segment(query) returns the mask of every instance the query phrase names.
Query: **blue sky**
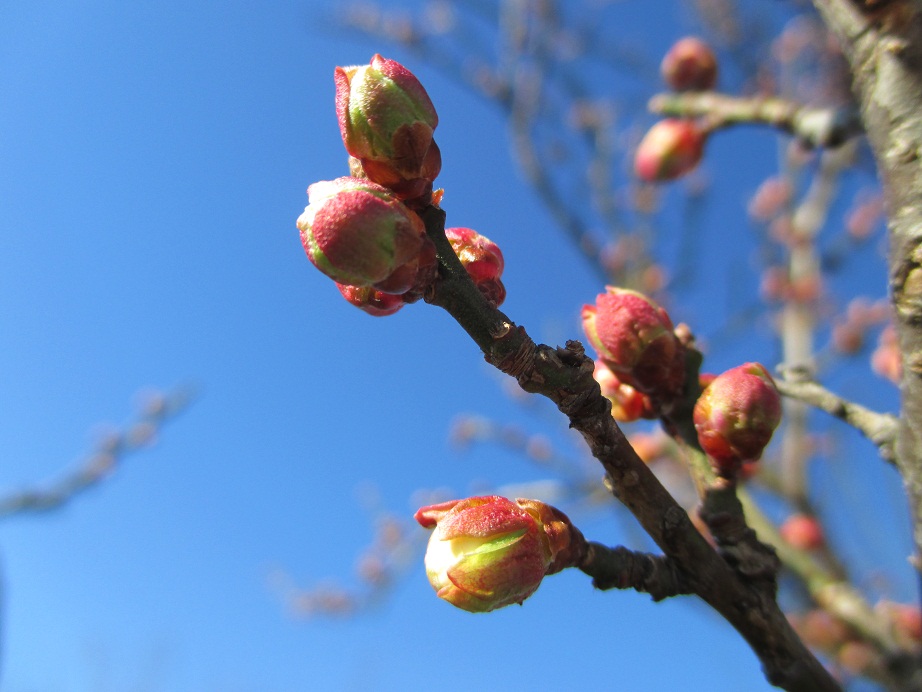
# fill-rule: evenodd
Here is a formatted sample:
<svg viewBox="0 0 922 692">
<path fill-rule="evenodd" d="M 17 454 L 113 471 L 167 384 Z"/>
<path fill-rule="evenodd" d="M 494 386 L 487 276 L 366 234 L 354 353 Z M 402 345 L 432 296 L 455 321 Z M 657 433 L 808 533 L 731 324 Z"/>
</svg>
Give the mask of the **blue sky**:
<svg viewBox="0 0 922 692">
<path fill-rule="evenodd" d="M 462 455 L 448 441 L 452 421 L 463 411 L 515 422 L 534 432 L 563 427 L 550 409 L 532 412 L 511 402 L 472 344 L 444 313 L 420 303 L 388 319 L 373 319 L 350 307 L 303 255 L 294 222 L 306 203 L 306 185 L 346 172 L 333 110 L 333 66 L 366 62 L 375 51 L 405 61 L 423 81 L 440 113 L 439 133 L 449 224 L 473 227 L 500 243 L 506 255 L 507 313 L 542 340 L 578 339 L 578 308 L 602 289 L 517 175 L 497 113 L 403 51 L 330 29 L 325 3 L 31 1 L 0 5 L 0 487 L 12 490 L 52 479 L 78 462 L 101 423 L 125 423 L 138 390 L 194 383 L 199 393 L 190 409 L 163 431 L 157 446 L 131 457 L 112 477 L 59 512 L 8 519 L 0 527 L 3 590 L 0 688 L 8 692 L 127 690 L 402 690 L 462 687 L 536 689 L 590 688 L 715 690 L 767 689 L 753 655 L 736 635 L 701 605 L 685 600 L 653 605 L 643 594 L 594 592 L 587 578 L 575 571 L 550 578 L 526 605 L 479 617 L 457 611 L 434 598 L 420 562 L 377 609 L 347 620 L 294 620 L 269 585 L 269 575 L 281 568 L 303 586 L 335 579 L 354 586 L 353 561 L 373 534 L 360 489 L 374 487 L 381 505 L 409 518 L 418 488 L 447 488 L 456 493 L 548 476 L 514 453 L 484 445 Z M 742 218 L 744 202 L 771 164 L 775 145 L 768 139 L 738 171 L 714 218 Z M 565 506 L 590 538 L 615 544 L 630 535 L 610 511 L 581 513 Z M 728 135 L 713 155 L 728 155 L 739 142 Z M 654 45 L 667 45 L 669 37 L 649 28 Z M 708 318 L 704 310 L 678 319 Z"/>
</svg>

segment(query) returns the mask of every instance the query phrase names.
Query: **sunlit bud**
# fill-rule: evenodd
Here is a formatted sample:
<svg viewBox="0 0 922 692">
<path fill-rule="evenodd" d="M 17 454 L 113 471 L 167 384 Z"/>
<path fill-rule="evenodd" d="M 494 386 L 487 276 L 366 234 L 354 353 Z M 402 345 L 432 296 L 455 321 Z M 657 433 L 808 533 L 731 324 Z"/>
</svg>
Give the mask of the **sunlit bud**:
<svg viewBox="0 0 922 692">
<path fill-rule="evenodd" d="M 676 42 L 668 51 L 661 64 L 661 73 L 666 85 L 677 91 L 702 91 L 712 89 L 716 83 L 717 71 L 717 61 L 714 53 L 708 44 L 695 37 L 685 37 Z"/>
<path fill-rule="evenodd" d="M 454 251 L 479 290 L 497 307 L 504 301 L 506 294 L 505 288 L 500 279 L 504 268 L 504 259 L 500 248 L 486 237 L 468 228 L 457 227 L 445 229 L 445 234 Z"/>
<path fill-rule="evenodd" d="M 382 293 L 369 286 L 365 287 L 358 287 L 337 283 L 336 286 L 347 301 L 372 316 L 386 316 L 394 314 L 406 304 L 401 296 Z"/>
<path fill-rule="evenodd" d="M 880 614 L 891 622 L 895 634 L 910 646 L 918 646 L 922 639 L 922 611 L 917 604 L 898 603 L 884 600 L 877 603 L 874 608 L 876 612 Z"/>
<path fill-rule="evenodd" d="M 684 382 L 684 349 L 673 332 L 673 325 L 667 313 L 653 301 L 637 292 L 608 286 L 605 293 L 597 295 L 596 305 L 585 305 L 582 310 L 583 327 L 588 339 L 606 365 L 610 368 L 620 381 L 650 396 L 654 401 L 671 399 L 679 394 Z"/>
<path fill-rule="evenodd" d="M 781 404 L 780 395 L 771 377 L 764 367 L 757 363 L 747 363 L 720 374 L 703 392 L 696 403 L 693 416 L 699 442 L 712 461 L 718 474 L 729 476 L 735 475 L 742 462 L 760 458 L 781 418 Z"/>
<path fill-rule="evenodd" d="M 372 286 L 383 292 L 397 294 L 406 292 L 413 287 L 418 273 L 421 253 L 429 241 L 423 222 L 388 190 L 367 180 L 352 178 L 340 178 L 335 180 L 315 183 L 308 188 L 309 204 L 297 221 L 305 251 L 313 264 L 336 282 L 358 287 Z"/>
<path fill-rule="evenodd" d="M 565 515 L 554 508 L 534 500 L 511 500 L 497 496 L 484 496 L 446 502 L 421 508 L 414 516 L 423 527 L 434 529 L 429 541 L 425 558 L 427 576 L 438 596 L 459 608 L 471 612 L 486 612 L 515 603 L 520 604 L 538 588 L 543 577 L 573 564 L 584 541 Z"/>
<path fill-rule="evenodd" d="M 641 179 L 648 182 L 672 180 L 689 172 L 699 163 L 702 157 L 706 135 L 695 121 L 683 119 L 665 119 L 655 124 L 646 134 L 638 146 L 635 156 L 635 173 Z"/>
<path fill-rule="evenodd" d="M 810 551 L 821 547 L 825 540 L 823 530 L 815 517 L 802 514 L 794 514 L 782 523 L 779 530 L 782 538 L 788 543 L 797 549 Z"/>
<path fill-rule="evenodd" d="M 642 418 L 656 418 L 652 403 L 648 397 L 634 388 L 620 381 L 607 365 L 601 360 L 596 360 L 593 376 L 599 384 L 602 394 L 611 401 L 613 418 L 620 422 L 632 422 Z"/>
<path fill-rule="evenodd" d="M 879 337 L 878 344 L 871 357 L 872 370 L 881 377 L 885 377 L 895 384 L 899 384 L 902 377 L 902 357 L 897 334 L 893 324 L 888 324 L 882 331 Z"/>
<path fill-rule="evenodd" d="M 369 65 L 336 68 L 335 73 L 337 116 L 342 137 L 348 153 L 360 161 L 367 177 L 394 190 L 401 199 L 409 200 L 431 194 L 431 184 L 441 168 L 441 156 L 433 140 L 433 132 L 438 123 L 438 116 L 428 94 L 415 76 L 400 64 L 376 54 Z"/>
</svg>

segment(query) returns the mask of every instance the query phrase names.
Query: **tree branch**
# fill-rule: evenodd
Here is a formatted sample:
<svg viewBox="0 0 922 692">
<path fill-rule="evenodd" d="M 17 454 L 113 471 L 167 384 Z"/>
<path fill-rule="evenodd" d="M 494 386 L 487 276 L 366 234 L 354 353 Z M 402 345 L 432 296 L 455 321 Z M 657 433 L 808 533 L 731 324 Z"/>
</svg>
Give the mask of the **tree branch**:
<svg viewBox="0 0 922 692">
<path fill-rule="evenodd" d="M 776 380 L 777 387 L 783 395 L 803 402 L 825 412 L 857 429 L 878 447 L 881 457 L 892 464 L 896 463 L 895 448 L 900 419 L 890 414 L 876 412 L 833 393 L 810 378 L 809 374 L 788 368 L 782 370 L 783 377 Z"/>
<path fill-rule="evenodd" d="M 650 594 L 655 602 L 677 595 L 686 595 L 694 593 L 675 563 L 667 557 L 632 551 L 622 546 L 611 548 L 589 541 L 585 555 L 577 568 L 593 578 L 593 586 L 599 590 L 617 589 L 632 589 Z"/>
<path fill-rule="evenodd" d="M 838 689 L 836 682 L 800 641 L 776 603 L 774 588 L 766 588 L 766 581 L 751 582 L 736 571 L 706 542 L 683 510 L 634 451 L 611 415 L 610 402 L 604 397 L 592 376 L 594 365 L 579 342 L 569 341 L 564 349 L 535 344 L 522 329 L 485 300 L 466 273 L 444 236 L 445 213 L 430 205 L 422 214 L 428 233 L 436 245 L 439 257 L 439 279 L 426 295 L 426 301 L 446 309 L 478 345 L 489 363 L 516 379 L 525 391 L 541 394 L 552 400 L 586 441 L 594 457 L 603 464 L 614 494 L 633 514 L 682 575 L 692 591 L 718 611 L 744 637 L 762 661 L 764 673 L 770 682 L 790 690 L 817 691 Z"/>
</svg>

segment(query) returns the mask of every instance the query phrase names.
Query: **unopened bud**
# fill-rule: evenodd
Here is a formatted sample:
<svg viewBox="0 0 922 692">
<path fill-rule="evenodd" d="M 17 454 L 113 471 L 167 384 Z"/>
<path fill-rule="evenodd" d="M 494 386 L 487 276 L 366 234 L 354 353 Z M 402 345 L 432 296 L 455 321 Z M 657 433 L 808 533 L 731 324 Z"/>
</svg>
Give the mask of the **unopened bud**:
<svg viewBox="0 0 922 692">
<path fill-rule="evenodd" d="M 666 119 L 655 124 L 646 134 L 638 146 L 635 156 L 635 173 L 641 179 L 648 182 L 665 181 L 677 178 L 691 171 L 701 161 L 706 135 L 695 121 L 683 119 Z"/>
<path fill-rule="evenodd" d="M 717 71 L 717 61 L 713 51 L 707 43 L 695 37 L 685 37 L 676 42 L 668 51 L 661 64 L 661 73 L 664 80 L 669 87 L 677 91 L 703 91 L 712 89 L 716 83 Z"/>
<path fill-rule="evenodd" d="M 565 515 L 549 505 L 533 500 L 511 500 L 497 496 L 485 496 L 451 501 L 421 508 L 414 516 L 423 527 L 434 529 L 429 541 L 425 558 L 427 576 L 438 596 L 459 608 L 472 612 L 487 612 L 515 603 L 520 604 L 538 588 L 544 576 L 573 565 L 584 545 L 584 540 Z"/>
<path fill-rule="evenodd" d="M 445 229 L 445 234 L 459 260 L 478 288 L 496 308 L 504 302 L 506 291 L 501 279 L 504 268 L 504 259 L 500 248 L 486 237 L 468 228 L 455 227 Z"/>
<path fill-rule="evenodd" d="M 308 190 L 310 203 L 298 220 L 302 243 L 311 262 L 325 274 L 338 283 L 359 287 L 371 286 L 384 293 L 401 294 L 415 288 L 420 281 L 431 280 L 435 273 L 435 255 L 421 219 L 397 199 L 389 190 L 367 180 L 352 178 L 341 178 L 312 184 Z"/>
<path fill-rule="evenodd" d="M 779 529 L 782 538 L 792 546 L 801 550 L 811 551 L 820 548 L 825 542 L 824 533 L 818 521 L 815 517 L 802 514 L 794 514 L 782 523 Z"/>
<path fill-rule="evenodd" d="M 432 136 L 438 122 L 438 116 L 428 94 L 417 78 L 401 64 L 376 54 L 369 65 L 335 68 L 337 118 L 346 150 L 361 163 L 366 177 L 393 190 L 403 200 L 414 200 L 421 197 L 428 203 L 433 181 L 441 169 L 441 156 Z"/>
<path fill-rule="evenodd" d="M 337 283 L 336 286 L 347 301 L 370 315 L 378 317 L 392 315 L 398 311 L 406 304 L 400 295 L 386 294 L 378 291 L 371 287 L 356 287 Z"/>
<path fill-rule="evenodd" d="M 748 363 L 727 371 L 715 378 L 700 396 L 695 406 L 693 416 L 699 442 L 712 461 L 718 474 L 730 477 L 735 475 L 743 462 L 760 458 L 781 418 L 781 398 L 773 380 L 765 368 L 757 363 Z"/>
<path fill-rule="evenodd" d="M 583 327 L 588 339 L 604 363 L 621 381 L 650 396 L 655 403 L 675 398 L 681 391 L 685 378 L 684 349 L 673 331 L 673 325 L 667 313 L 652 300 L 634 291 L 608 286 L 605 293 L 597 295 L 596 305 L 584 305 L 582 312 Z"/>
</svg>

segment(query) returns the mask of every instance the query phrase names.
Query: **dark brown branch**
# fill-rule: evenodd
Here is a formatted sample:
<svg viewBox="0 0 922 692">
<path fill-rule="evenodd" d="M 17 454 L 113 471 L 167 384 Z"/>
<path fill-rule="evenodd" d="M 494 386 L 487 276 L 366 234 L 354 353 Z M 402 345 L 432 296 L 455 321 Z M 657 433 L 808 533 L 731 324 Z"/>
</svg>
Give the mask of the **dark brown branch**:
<svg viewBox="0 0 922 692">
<path fill-rule="evenodd" d="M 825 412 L 857 429 L 878 447 L 881 457 L 892 464 L 896 463 L 895 445 L 899 426 L 899 418 L 890 414 L 880 413 L 850 401 L 830 391 L 806 375 L 787 368 L 783 373 L 784 377 L 776 380 L 779 391 L 786 396 L 803 402 Z"/>
<path fill-rule="evenodd" d="M 614 494 L 634 515 L 670 561 L 674 563 L 691 590 L 718 611 L 744 637 L 762 661 L 764 673 L 770 682 L 790 690 L 816 691 L 840 689 L 837 684 L 800 641 L 776 603 L 773 582 L 748 580 L 735 570 L 705 541 L 683 510 L 634 451 L 612 417 L 608 400 L 604 398 L 592 376 L 594 365 L 579 342 L 571 341 L 562 349 L 534 343 L 524 330 L 482 298 L 444 237 L 445 213 L 431 206 L 422 213 L 430 237 L 438 248 L 440 267 L 439 280 L 426 297 L 427 302 L 445 308 L 479 346 L 490 363 L 515 379 L 525 391 L 542 394 L 552 400 L 586 441 L 594 457 L 604 466 Z"/>
<path fill-rule="evenodd" d="M 599 590 L 618 589 L 631 589 L 650 594 L 655 602 L 674 596 L 694 593 L 675 563 L 667 557 L 632 551 L 622 546 L 611 548 L 591 541 L 582 562 L 577 566 L 582 571 L 593 578 L 593 586 Z"/>
</svg>

